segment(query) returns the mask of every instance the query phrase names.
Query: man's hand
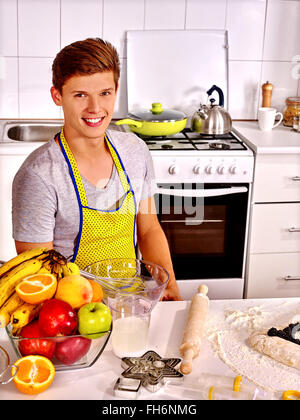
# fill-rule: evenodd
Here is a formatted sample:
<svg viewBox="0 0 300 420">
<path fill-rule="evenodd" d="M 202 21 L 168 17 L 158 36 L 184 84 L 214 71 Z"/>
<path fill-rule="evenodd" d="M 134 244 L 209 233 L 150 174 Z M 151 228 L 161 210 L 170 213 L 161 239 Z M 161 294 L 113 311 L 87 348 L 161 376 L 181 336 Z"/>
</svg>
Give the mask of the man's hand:
<svg viewBox="0 0 300 420">
<path fill-rule="evenodd" d="M 168 284 L 164 292 L 162 299 L 162 301 L 181 301 L 183 300 L 180 293 L 177 282 L 175 281 L 171 282 L 173 283 Z"/>
</svg>

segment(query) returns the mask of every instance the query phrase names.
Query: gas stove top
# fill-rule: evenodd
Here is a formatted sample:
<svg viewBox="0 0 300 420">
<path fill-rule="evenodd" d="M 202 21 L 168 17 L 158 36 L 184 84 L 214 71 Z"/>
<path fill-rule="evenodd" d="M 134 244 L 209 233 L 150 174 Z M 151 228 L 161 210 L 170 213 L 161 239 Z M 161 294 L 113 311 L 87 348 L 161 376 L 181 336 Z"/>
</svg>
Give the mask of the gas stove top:
<svg viewBox="0 0 300 420">
<path fill-rule="evenodd" d="M 252 182 L 253 176 L 254 157 L 251 149 L 239 138 L 238 133 L 233 129 L 230 133 L 221 135 L 206 135 L 193 132 L 190 128 L 183 129 L 183 131 L 172 136 L 160 137 L 147 137 L 136 134 L 146 143 L 152 156 L 156 177 L 159 182 L 192 182 L 227 183 Z M 122 131 L 129 132 L 130 128 L 126 126 L 122 126 Z"/>
<path fill-rule="evenodd" d="M 227 151 L 231 150 L 237 151 L 248 150 L 244 143 L 240 140 L 237 137 L 233 132 L 226 134 L 214 135 L 202 134 L 191 131 L 191 129 L 187 128 L 181 132 L 171 136 L 149 137 L 139 135 L 145 142 L 150 150 L 164 150 L 168 151 L 173 150 L 192 150 L 215 151 Z"/>
</svg>

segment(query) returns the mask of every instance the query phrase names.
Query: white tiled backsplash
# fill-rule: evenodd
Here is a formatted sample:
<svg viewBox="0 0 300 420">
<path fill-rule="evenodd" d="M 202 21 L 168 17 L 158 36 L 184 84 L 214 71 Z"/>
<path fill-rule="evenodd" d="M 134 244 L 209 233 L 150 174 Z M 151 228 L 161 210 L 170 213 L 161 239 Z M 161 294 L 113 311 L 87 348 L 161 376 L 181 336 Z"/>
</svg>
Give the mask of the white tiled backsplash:
<svg viewBox="0 0 300 420">
<path fill-rule="evenodd" d="M 126 59 L 125 35 L 127 30 L 176 29 L 182 30 L 205 29 L 228 29 L 229 47 L 229 111 L 234 119 L 255 119 L 261 102 L 261 85 L 268 80 L 274 85 L 272 105 L 282 112 L 286 97 L 300 95 L 300 0 L 83 0 L 0 0 L 0 118 L 61 118 L 60 108 L 54 105 L 50 97 L 51 77 L 51 64 L 57 52 L 63 47 L 71 42 L 89 37 L 100 37 L 113 43 L 119 51 L 122 66 L 119 95 L 116 107 L 115 118 L 123 117 L 127 114 Z M 198 51 L 191 51 L 191 66 L 193 54 L 201 53 L 201 45 Z"/>
</svg>

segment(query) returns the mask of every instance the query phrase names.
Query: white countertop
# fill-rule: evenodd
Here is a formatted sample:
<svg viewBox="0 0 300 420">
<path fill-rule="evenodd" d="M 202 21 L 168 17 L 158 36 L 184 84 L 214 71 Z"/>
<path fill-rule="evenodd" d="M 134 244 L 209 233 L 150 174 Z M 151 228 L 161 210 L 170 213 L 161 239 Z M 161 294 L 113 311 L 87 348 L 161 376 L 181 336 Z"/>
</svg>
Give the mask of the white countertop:
<svg viewBox="0 0 300 420">
<path fill-rule="evenodd" d="M 259 129 L 257 121 L 233 121 L 233 127 L 242 137 L 242 138 L 251 149 L 257 154 L 285 154 L 300 153 L 300 133 L 294 131 L 289 127 L 282 126 L 282 124 L 270 131 L 264 132 Z"/>
<path fill-rule="evenodd" d="M 206 323 L 206 335 L 203 341 L 200 354 L 193 362 L 193 372 L 184 378 L 185 382 L 195 380 L 204 372 L 220 375 L 226 375 L 233 378 L 239 373 L 243 375 L 246 373 L 243 366 L 248 363 L 241 359 L 241 368 L 238 367 L 238 359 L 231 361 L 234 365 L 228 366 L 215 352 L 210 339 L 213 328 L 220 332 L 220 339 L 222 339 L 222 326 L 220 320 L 227 323 L 230 328 L 240 326 L 237 330 L 231 332 L 240 335 L 240 342 L 232 343 L 233 355 L 238 354 L 246 344 L 245 337 L 247 330 L 245 322 L 254 325 L 254 318 L 247 318 L 241 311 L 251 311 L 258 314 L 258 320 L 261 313 L 268 314 L 266 320 L 276 326 L 278 322 L 278 315 L 283 322 L 287 322 L 296 313 L 300 314 L 300 298 L 287 298 L 281 299 L 218 300 L 210 301 L 209 311 Z M 113 388 L 116 381 L 124 369 L 121 367 L 120 360 L 113 354 L 110 341 L 99 359 L 92 367 L 75 371 L 56 372 L 54 380 L 50 387 L 44 392 L 35 396 L 28 396 L 17 391 L 12 383 L 1 387 L 1 399 L 13 400 L 20 399 L 29 399 L 46 400 L 55 399 L 74 400 L 78 399 L 93 400 L 108 400 L 121 399 L 113 395 Z M 162 357 L 180 357 L 179 350 L 189 305 L 188 301 L 180 302 L 159 302 L 152 313 L 150 328 L 149 346 L 148 350 L 154 350 Z M 284 378 L 288 378 L 292 375 L 300 387 L 300 371 L 280 364 L 267 357 L 261 355 L 254 350 L 245 350 L 254 352 L 254 360 L 250 364 L 251 368 L 259 363 L 258 375 L 262 375 L 257 380 L 263 382 L 265 377 L 271 378 L 275 373 L 274 367 L 268 373 L 268 364 L 277 364 L 276 369 L 282 369 L 282 384 L 280 379 L 280 392 L 275 393 L 279 399 L 285 387 Z M 142 387 L 138 400 L 156 400 L 187 399 L 184 394 L 176 397 L 166 393 L 163 387 L 154 394 Z M 3 328 L 0 332 L 0 345 L 8 351 L 13 362 L 16 358 L 15 354 Z M 231 317 L 225 320 L 224 315 L 229 310 L 239 311 L 235 320 Z M 263 369 L 262 358 L 267 358 L 266 370 Z M 250 360 L 246 352 L 244 357 Z M 243 377 L 243 381 L 247 383 L 247 378 Z M 237 353 L 234 349 L 237 344 Z"/>
<path fill-rule="evenodd" d="M 256 154 L 273 154 L 300 153 L 300 133 L 294 132 L 291 128 L 281 125 L 268 132 L 263 132 L 259 130 L 257 121 L 233 121 L 233 128 Z M 38 147 L 44 144 L 44 142 L 22 142 L 18 141 L 12 142 L 0 142 L 0 155 L 22 155 L 26 156 Z"/>
</svg>

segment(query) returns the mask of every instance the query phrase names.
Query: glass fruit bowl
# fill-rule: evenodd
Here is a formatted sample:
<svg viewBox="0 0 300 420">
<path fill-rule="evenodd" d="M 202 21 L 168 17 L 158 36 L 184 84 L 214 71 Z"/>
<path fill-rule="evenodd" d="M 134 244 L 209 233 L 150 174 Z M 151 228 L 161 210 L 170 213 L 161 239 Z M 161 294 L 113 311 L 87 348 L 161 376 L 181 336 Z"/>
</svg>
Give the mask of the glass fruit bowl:
<svg viewBox="0 0 300 420">
<path fill-rule="evenodd" d="M 7 367 L 10 363 L 9 355 L 8 354 L 4 348 L 0 346 L 0 377 L 2 373 L 3 372 L 5 371 Z"/>
<path fill-rule="evenodd" d="M 4 348 L 0 346 L 0 385 L 5 385 L 9 383 L 14 377 L 17 373 L 19 368 L 15 366 L 16 370 L 15 374 L 13 375 L 11 374 L 11 370 L 14 365 L 10 364 L 10 360 L 9 356 L 7 352 Z"/>
<path fill-rule="evenodd" d="M 117 258 L 113 259 L 102 260 L 94 263 L 81 270 L 81 275 L 96 281 L 103 287 L 103 298 L 106 302 L 120 295 L 126 295 L 130 294 L 142 296 L 151 302 L 152 309 L 161 298 L 169 280 L 169 274 L 163 267 L 155 263 L 149 262 L 144 260 L 136 259 Z"/>
<path fill-rule="evenodd" d="M 49 358 L 54 365 L 56 371 L 61 371 L 78 369 L 90 367 L 98 360 L 105 348 L 111 335 L 112 325 L 109 331 L 98 333 L 80 335 L 80 334 L 62 336 L 50 337 L 24 338 L 20 336 L 14 336 L 12 333 L 12 326 L 9 324 L 6 328 L 7 333 L 14 350 L 18 358 L 28 354 L 40 354 Z M 37 353 L 30 353 L 32 349 L 36 349 Z M 94 335 L 99 336 L 97 339 Z"/>
</svg>

